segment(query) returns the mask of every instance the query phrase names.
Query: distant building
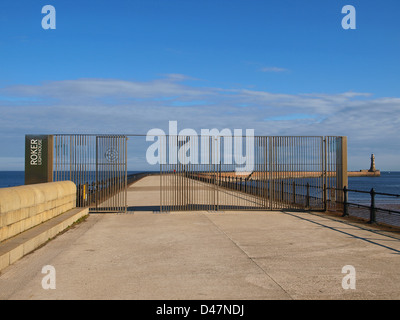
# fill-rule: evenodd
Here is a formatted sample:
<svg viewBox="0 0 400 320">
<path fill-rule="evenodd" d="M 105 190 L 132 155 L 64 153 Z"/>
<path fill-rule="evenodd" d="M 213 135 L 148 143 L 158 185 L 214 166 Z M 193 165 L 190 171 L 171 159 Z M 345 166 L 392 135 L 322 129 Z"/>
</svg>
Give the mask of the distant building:
<svg viewBox="0 0 400 320">
<path fill-rule="evenodd" d="M 375 158 L 374 154 L 371 154 L 371 158 L 370 169 L 363 169 L 359 171 L 349 171 L 348 173 L 348 177 L 379 177 L 380 175 L 380 170 L 377 170 L 375 164 Z"/>
<path fill-rule="evenodd" d="M 371 163 L 370 167 L 369 172 L 375 172 L 377 171 L 375 165 L 375 157 L 373 153 L 371 156 Z"/>
</svg>

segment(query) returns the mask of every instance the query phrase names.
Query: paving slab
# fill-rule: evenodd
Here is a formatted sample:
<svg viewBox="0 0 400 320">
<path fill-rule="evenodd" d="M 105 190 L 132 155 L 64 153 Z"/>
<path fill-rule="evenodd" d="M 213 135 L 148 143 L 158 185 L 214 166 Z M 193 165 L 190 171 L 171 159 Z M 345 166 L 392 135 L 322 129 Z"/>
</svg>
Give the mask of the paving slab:
<svg viewBox="0 0 400 320">
<path fill-rule="evenodd" d="M 0 277 L 0 299 L 149 299 L 154 300 L 193 299 L 251 299 L 398 299 L 400 295 L 400 258 L 400 241 L 380 234 L 307 213 L 264 212 L 252 213 L 227 213 L 187 212 L 164 214 L 145 212 L 125 215 L 107 214 L 91 214 L 87 220 L 4 270 Z M 353 265 L 356 271 L 356 290 L 342 289 L 342 268 L 346 265 Z M 56 271 L 56 289 L 43 289 L 42 281 L 45 276 L 41 269 L 46 265 L 52 265 Z"/>
<path fill-rule="evenodd" d="M 349 220 L 313 212 L 261 211 L 227 211 L 223 212 L 189 211 L 162 213 L 151 209 L 159 205 L 160 193 L 155 186 L 160 179 L 153 177 L 139 181 L 128 189 L 129 207 L 136 209 L 124 214 L 90 214 L 87 219 L 28 255 L 3 270 L 0 275 L 0 299 L 16 300 L 21 299 L 73 299 L 188 300 L 285 300 L 400 299 L 400 242 L 398 234 L 383 231 L 371 225 L 353 223 Z M 43 289 L 42 282 L 50 274 L 42 273 L 43 267 L 54 266 L 56 289 Z M 351 266 L 355 273 L 355 289 L 346 289 L 342 286 L 349 275 L 342 270 L 347 266 Z"/>
</svg>

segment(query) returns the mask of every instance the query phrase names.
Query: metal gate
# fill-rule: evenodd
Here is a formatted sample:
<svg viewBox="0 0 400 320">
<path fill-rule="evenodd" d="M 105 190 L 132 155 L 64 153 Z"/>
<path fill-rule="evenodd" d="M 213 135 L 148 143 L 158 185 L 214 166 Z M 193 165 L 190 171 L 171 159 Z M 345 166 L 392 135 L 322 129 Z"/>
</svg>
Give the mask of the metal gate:
<svg viewBox="0 0 400 320">
<path fill-rule="evenodd" d="M 164 148 L 160 152 L 160 187 L 161 211 L 206 210 L 212 211 L 231 210 L 275 210 L 280 209 L 325 210 L 341 196 L 340 193 L 326 191 L 342 188 L 347 182 L 347 137 L 300 137 L 296 136 L 280 137 L 275 136 L 241 137 L 210 136 L 204 137 L 176 136 L 160 137 L 160 145 Z"/>
<path fill-rule="evenodd" d="M 126 212 L 127 208 L 127 137 L 124 135 L 54 135 L 54 140 L 53 181 L 71 180 L 77 185 L 77 207 L 89 207 L 90 211 L 99 212 Z"/>
</svg>

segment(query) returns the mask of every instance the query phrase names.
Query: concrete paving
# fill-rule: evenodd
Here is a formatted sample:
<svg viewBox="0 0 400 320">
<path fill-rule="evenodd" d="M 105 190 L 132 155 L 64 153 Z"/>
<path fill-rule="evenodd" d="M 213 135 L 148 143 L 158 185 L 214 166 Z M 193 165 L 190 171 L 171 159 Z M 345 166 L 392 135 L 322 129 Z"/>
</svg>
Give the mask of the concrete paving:
<svg viewBox="0 0 400 320">
<path fill-rule="evenodd" d="M 144 299 L 161 300 L 184 299 L 249 299 L 253 300 L 266 299 L 400 299 L 400 241 L 397 233 L 384 233 L 373 226 L 351 223 L 324 214 L 271 211 L 249 212 L 199 212 L 155 213 L 151 210 L 145 211 L 136 210 L 125 214 L 91 214 L 87 219 L 2 271 L 0 278 L 0 299 Z M 153 184 L 158 180 L 143 179 L 129 189 L 129 207 L 143 210 L 157 204 L 159 193 Z M 56 289 L 46 289 L 42 288 L 42 281 L 47 275 L 41 272 L 45 265 L 54 266 Z M 348 265 L 353 266 L 355 271 L 355 289 L 344 289 L 341 284 L 348 273 L 342 273 L 342 268 Z"/>
</svg>

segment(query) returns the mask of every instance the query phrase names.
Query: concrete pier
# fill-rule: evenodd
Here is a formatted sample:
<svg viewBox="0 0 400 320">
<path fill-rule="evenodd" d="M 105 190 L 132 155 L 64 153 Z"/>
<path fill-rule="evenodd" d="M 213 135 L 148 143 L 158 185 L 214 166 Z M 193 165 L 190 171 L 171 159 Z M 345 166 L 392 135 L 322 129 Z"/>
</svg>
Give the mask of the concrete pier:
<svg viewBox="0 0 400 320">
<path fill-rule="evenodd" d="M 202 299 L 284 299 L 400 299 L 400 294 L 400 242 L 398 234 L 385 232 L 373 227 L 318 213 L 275 211 L 242 212 L 204 212 L 154 213 L 151 208 L 159 204 L 158 176 L 143 178 L 128 189 L 128 206 L 137 209 L 126 214 L 91 214 L 87 219 L 2 271 L 0 275 L 0 299 Z M 44 265 L 52 265 L 56 271 L 56 289 L 43 289 L 42 280 L 45 275 L 41 272 Z M 348 265 L 355 267 L 355 289 L 346 289 L 342 286 L 346 273 L 342 273 L 343 268 Z"/>
<path fill-rule="evenodd" d="M 367 170 L 362 170 L 358 171 L 349 171 L 348 173 L 348 177 L 379 177 L 381 174 L 379 170 L 378 170 L 371 172 Z"/>
</svg>

